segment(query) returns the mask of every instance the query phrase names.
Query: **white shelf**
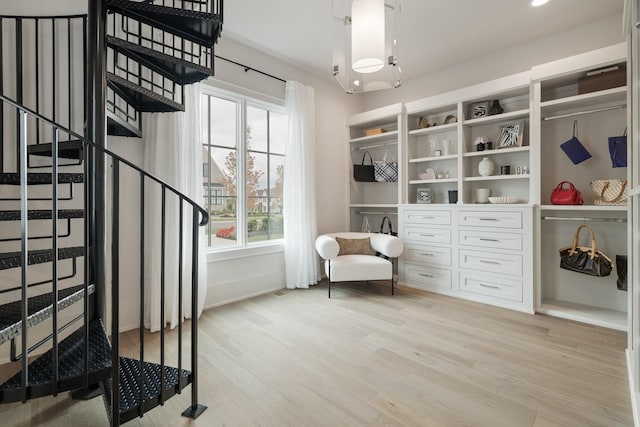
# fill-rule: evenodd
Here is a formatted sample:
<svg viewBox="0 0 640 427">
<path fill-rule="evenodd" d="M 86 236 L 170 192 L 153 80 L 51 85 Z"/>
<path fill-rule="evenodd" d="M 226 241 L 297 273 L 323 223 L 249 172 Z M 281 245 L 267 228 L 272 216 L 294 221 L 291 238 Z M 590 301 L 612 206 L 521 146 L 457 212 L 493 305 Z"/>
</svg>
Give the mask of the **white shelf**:
<svg viewBox="0 0 640 427">
<path fill-rule="evenodd" d="M 530 175 L 528 174 L 521 174 L 519 175 L 504 175 L 482 176 L 478 176 L 468 177 L 464 178 L 464 181 L 481 181 L 504 180 L 525 179 L 529 179 Z"/>
<path fill-rule="evenodd" d="M 399 206 L 396 204 L 373 204 L 362 203 L 358 204 L 350 204 L 349 207 L 352 208 L 396 208 Z"/>
<path fill-rule="evenodd" d="M 375 135 L 361 137 L 350 139 L 350 143 L 372 142 L 376 142 L 389 141 L 395 139 L 397 139 L 398 135 L 398 130 L 393 130 L 395 131 L 391 131 Z"/>
<path fill-rule="evenodd" d="M 537 312 L 576 321 L 618 330 L 623 331 L 627 331 L 627 313 L 619 311 L 592 306 L 557 300 L 544 300 L 541 306 L 536 310 Z"/>
<path fill-rule="evenodd" d="M 489 124 L 502 122 L 520 118 L 529 118 L 529 109 L 524 109 L 511 112 L 488 116 L 475 119 L 470 119 L 463 121 L 463 124 L 467 126 L 476 126 Z"/>
<path fill-rule="evenodd" d="M 419 136 L 428 134 L 439 133 L 443 133 L 447 131 L 453 131 L 457 129 L 457 122 L 453 123 L 445 124 L 432 127 L 417 129 L 409 131 L 409 135 L 415 136 Z"/>
<path fill-rule="evenodd" d="M 464 158 L 465 157 L 488 156 L 499 155 L 520 152 L 526 152 L 530 151 L 530 146 L 523 146 L 521 147 L 510 148 L 498 149 L 486 150 L 482 151 L 468 152 L 463 154 Z"/>
<path fill-rule="evenodd" d="M 564 113 L 576 112 L 578 110 L 582 110 L 579 112 L 587 113 L 592 110 L 596 110 L 601 107 L 621 105 L 626 105 L 627 97 L 627 86 L 620 87 L 563 98 L 547 101 L 541 103 L 541 111 L 543 119 Z"/>
<path fill-rule="evenodd" d="M 444 179 L 439 179 L 419 180 L 411 180 L 410 179 L 409 184 L 428 184 L 449 183 L 456 182 L 459 180 L 456 178 L 442 178 Z"/>
<path fill-rule="evenodd" d="M 626 212 L 627 210 L 627 206 L 607 206 L 585 205 L 541 205 L 540 208 L 541 210 L 552 211 L 595 211 Z"/>
<path fill-rule="evenodd" d="M 409 159 L 409 163 L 419 163 L 435 161 L 442 160 L 448 160 L 457 159 L 458 155 L 457 154 L 453 154 L 451 155 L 441 156 L 437 156 L 418 158 Z"/>
</svg>

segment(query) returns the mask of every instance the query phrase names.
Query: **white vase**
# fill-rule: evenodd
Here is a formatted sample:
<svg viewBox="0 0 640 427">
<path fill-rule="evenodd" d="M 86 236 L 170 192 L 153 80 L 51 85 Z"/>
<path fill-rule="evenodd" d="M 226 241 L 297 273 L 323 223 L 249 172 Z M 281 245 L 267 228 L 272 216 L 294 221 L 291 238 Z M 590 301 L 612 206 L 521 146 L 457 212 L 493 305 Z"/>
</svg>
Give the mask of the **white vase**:
<svg viewBox="0 0 640 427">
<path fill-rule="evenodd" d="M 486 157 L 485 158 L 484 157 L 480 163 L 479 162 L 478 169 L 479 175 L 484 176 L 489 176 L 493 175 L 495 165 L 493 161 Z"/>
</svg>

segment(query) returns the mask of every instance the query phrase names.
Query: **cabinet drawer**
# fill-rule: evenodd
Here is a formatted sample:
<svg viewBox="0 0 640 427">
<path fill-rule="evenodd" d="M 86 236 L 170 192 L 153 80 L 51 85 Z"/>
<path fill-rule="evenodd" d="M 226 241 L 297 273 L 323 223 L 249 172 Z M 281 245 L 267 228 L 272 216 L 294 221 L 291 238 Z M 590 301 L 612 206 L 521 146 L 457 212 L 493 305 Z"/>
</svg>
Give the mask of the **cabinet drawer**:
<svg viewBox="0 0 640 427">
<path fill-rule="evenodd" d="M 410 244 L 406 244 L 403 255 L 404 259 L 411 261 L 437 265 L 450 266 L 451 264 L 451 248 L 445 248 Z"/>
<path fill-rule="evenodd" d="M 523 269 L 522 255 L 505 254 L 486 252 L 480 252 L 461 249 L 459 262 L 460 268 L 465 268 L 495 273 L 500 273 L 521 276 Z"/>
<path fill-rule="evenodd" d="M 459 244 L 462 245 L 475 246 L 489 248 L 495 248 L 517 250 L 522 250 L 522 235 L 517 233 L 511 233 L 493 232 L 470 230 L 459 230 Z"/>
<path fill-rule="evenodd" d="M 451 229 L 418 227 L 412 226 L 405 226 L 403 232 L 403 237 L 406 242 L 427 243 L 437 243 L 450 244 L 452 240 L 451 235 Z"/>
<path fill-rule="evenodd" d="M 447 210 L 404 210 L 402 214 L 403 216 L 403 222 L 406 224 L 416 224 L 439 225 L 451 225 L 451 211 Z"/>
<path fill-rule="evenodd" d="M 522 213 L 515 211 L 500 212 L 496 211 L 459 211 L 459 222 L 460 226 L 474 226 L 498 228 L 505 228 L 522 229 Z"/>
<path fill-rule="evenodd" d="M 467 292 L 513 301 L 522 302 L 523 287 L 521 281 L 498 278 L 485 278 L 487 279 L 478 278 L 477 275 L 472 276 L 467 273 L 460 273 L 460 291 Z"/>
<path fill-rule="evenodd" d="M 403 268 L 405 280 L 412 284 L 428 290 L 449 290 L 452 288 L 451 275 L 451 271 L 445 269 L 433 268 L 405 263 Z"/>
</svg>

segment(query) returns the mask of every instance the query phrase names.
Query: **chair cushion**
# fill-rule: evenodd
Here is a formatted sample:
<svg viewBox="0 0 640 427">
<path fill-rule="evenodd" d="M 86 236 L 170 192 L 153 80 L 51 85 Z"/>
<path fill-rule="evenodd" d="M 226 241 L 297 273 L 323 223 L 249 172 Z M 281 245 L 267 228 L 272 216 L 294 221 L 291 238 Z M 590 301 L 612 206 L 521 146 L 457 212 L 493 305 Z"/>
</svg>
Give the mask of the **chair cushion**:
<svg viewBox="0 0 640 427">
<path fill-rule="evenodd" d="M 332 282 L 351 281 L 382 280 L 391 280 L 392 276 L 392 264 L 389 260 L 379 257 L 367 255 L 343 255 L 325 263 L 325 272 Z"/>
<path fill-rule="evenodd" d="M 361 239 L 348 239 L 337 237 L 335 238 L 338 243 L 340 248 L 338 256 L 347 255 L 359 254 L 360 255 L 375 255 L 375 253 L 371 247 L 371 241 L 369 237 Z"/>
</svg>

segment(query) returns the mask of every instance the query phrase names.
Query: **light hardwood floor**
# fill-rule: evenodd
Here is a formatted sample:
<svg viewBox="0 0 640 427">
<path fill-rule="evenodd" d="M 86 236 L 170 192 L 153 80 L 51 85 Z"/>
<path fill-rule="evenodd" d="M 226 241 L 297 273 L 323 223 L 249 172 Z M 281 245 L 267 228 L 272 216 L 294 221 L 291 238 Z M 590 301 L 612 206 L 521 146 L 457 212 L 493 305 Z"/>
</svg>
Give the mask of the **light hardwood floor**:
<svg viewBox="0 0 640 427">
<path fill-rule="evenodd" d="M 179 415 L 189 405 L 190 389 L 127 426 L 477 426 L 497 427 L 604 426 L 633 426 L 625 359 L 626 337 L 624 333 L 541 315 L 529 315 L 401 287 L 390 297 L 388 285 L 348 284 L 334 286 L 329 300 L 325 284 L 308 290 L 284 290 L 207 311 L 200 322 L 200 401 L 209 408 L 194 422 Z M 71 401 L 66 393 L 56 398 L 37 399 L 27 404 L 0 405 L 0 426 L 99 426 L 108 424 L 101 399 L 78 403 Z M 135 355 L 136 332 L 122 334 L 123 352 Z M 147 346 L 148 352 L 159 335 L 155 333 Z"/>
</svg>

